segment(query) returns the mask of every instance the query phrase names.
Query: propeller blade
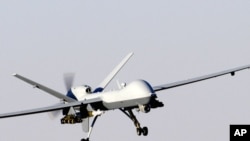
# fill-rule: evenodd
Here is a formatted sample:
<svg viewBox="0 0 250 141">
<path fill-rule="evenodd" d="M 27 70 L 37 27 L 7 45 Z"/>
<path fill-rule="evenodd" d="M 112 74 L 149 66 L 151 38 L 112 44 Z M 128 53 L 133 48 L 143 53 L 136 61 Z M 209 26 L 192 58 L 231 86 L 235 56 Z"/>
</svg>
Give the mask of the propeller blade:
<svg viewBox="0 0 250 141">
<path fill-rule="evenodd" d="M 52 120 L 56 119 L 61 113 L 61 110 L 57 110 L 57 111 L 48 112 L 49 118 Z"/>
<path fill-rule="evenodd" d="M 69 88 L 70 90 L 73 84 L 75 74 L 73 73 L 65 73 L 64 76 L 64 80 L 65 86 L 68 92 Z"/>
<path fill-rule="evenodd" d="M 48 115 L 51 120 L 53 120 L 57 118 L 62 112 L 62 110 L 58 110 L 54 111 L 48 112 Z M 59 103 L 53 105 L 57 106 L 55 105 L 61 105 L 65 103 L 62 99 Z"/>
</svg>

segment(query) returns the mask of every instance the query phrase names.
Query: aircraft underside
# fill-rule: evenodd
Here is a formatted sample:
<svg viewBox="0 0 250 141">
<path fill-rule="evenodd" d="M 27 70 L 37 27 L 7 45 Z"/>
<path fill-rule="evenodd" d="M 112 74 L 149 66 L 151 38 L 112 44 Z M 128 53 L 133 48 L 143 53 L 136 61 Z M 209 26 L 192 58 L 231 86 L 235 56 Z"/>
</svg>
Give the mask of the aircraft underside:
<svg viewBox="0 0 250 141">
<path fill-rule="evenodd" d="M 81 108 L 78 108 L 78 112 L 77 112 L 74 114 L 70 114 L 64 115 L 66 116 L 61 119 L 61 124 L 70 124 L 81 123 L 85 121 L 87 121 L 88 123 L 88 118 L 92 117 L 94 118 L 90 127 L 87 131 L 88 133 L 88 135 L 86 139 L 82 139 L 81 141 L 88 141 L 90 137 L 92 130 L 98 117 L 102 115 L 104 112 L 105 111 L 116 109 L 118 109 L 122 112 L 133 122 L 136 129 L 136 132 L 138 136 L 142 136 L 140 135 L 147 136 L 148 134 L 148 128 L 146 127 L 141 127 L 141 125 L 140 123 L 134 114 L 132 110 L 134 109 L 138 109 L 136 110 L 146 113 L 150 112 L 151 108 L 156 108 L 165 106 L 164 105 L 164 104 L 156 99 L 157 98 L 156 95 L 153 95 L 149 98 L 145 98 L 139 99 L 132 101 L 127 101 L 121 102 L 126 105 L 128 106 L 124 107 L 124 105 L 123 105 L 119 107 L 114 107 L 116 104 L 117 106 L 120 104 L 116 103 L 97 103 L 98 105 L 93 104 L 95 105 L 93 106 L 104 107 L 103 111 L 99 109 L 95 111 L 87 111 L 87 106 L 83 107 L 86 109 L 84 111 L 83 109 L 79 111 Z M 133 103 L 144 102 L 147 101 L 147 103 L 142 105 L 136 105 Z"/>
</svg>

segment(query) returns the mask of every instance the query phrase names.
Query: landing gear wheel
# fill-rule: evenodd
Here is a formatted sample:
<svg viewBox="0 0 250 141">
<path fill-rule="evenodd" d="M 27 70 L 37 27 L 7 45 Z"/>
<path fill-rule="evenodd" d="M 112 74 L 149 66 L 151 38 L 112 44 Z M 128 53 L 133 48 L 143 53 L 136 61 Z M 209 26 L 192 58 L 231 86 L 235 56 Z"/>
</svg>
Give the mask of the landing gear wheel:
<svg viewBox="0 0 250 141">
<path fill-rule="evenodd" d="M 141 136 L 142 132 L 142 129 L 140 128 L 136 128 L 137 135 L 140 136 Z"/>
<path fill-rule="evenodd" d="M 88 137 L 87 139 L 81 139 L 81 141 L 89 141 Z"/>
<path fill-rule="evenodd" d="M 147 136 L 148 134 L 148 128 L 146 127 L 144 127 L 141 129 L 144 136 Z"/>
</svg>

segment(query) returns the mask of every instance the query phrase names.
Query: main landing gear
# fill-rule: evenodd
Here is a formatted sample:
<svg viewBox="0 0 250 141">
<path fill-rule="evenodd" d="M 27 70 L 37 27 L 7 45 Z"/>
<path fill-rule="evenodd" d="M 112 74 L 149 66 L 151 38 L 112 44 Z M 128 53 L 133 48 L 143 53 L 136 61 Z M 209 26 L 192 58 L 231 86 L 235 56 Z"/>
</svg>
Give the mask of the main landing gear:
<svg viewBox="0 0 250 141">
<path fill-rule="evenodd" d="M 132 111 L 131 109 L 127 110 L 129 112 L 127 112 L 123 109 L 120 108 L 121 111 L 126 115 L 133 121 L 136 128 L 136 132 L 138 136 L 142 136 L 140 135 L 147 136 L 148 134 L 148 128 L 146 127 L 141 128 L 140 124 L 136 117 Z"/>
</svg>

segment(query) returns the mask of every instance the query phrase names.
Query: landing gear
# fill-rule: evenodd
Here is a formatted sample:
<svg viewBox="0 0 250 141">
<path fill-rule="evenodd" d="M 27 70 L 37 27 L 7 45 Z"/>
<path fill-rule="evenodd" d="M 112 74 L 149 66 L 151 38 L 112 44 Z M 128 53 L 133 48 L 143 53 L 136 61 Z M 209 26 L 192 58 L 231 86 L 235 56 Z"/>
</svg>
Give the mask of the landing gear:
<svg viewBox="0 0 250 141">
<path fill-rule="evenodd" d="M 146 136 L 148 135 L 148 128 L 147 127 L 143 127 L 142 130 L 143 135 Z"/>
<path fill-rule="evenodd" d="M 143 133 L 142 132 L 141 128 L 136 128 L 137 135 L 139 136 Z"/>
<path fill-rule="evenodd" d="M 93 121 L 92 122 L 92 123 L 89 130 L 88 135 L 86 139 L 81 139 L 81 141 L 89 141 L 90 136 L 92 132 L 94 125 L 98 117 L 102 114 L 104 113 L 101 112 L 95 116 Z"/>
<path fill-rule="evenodd" d="M 148 128 L 146 127 L 142 127 L 144 128 L 136 128 L 137 135 L 139 136 L 144 135 L 142 136 L 147 136 L 148 134 Z"/>
<path fill-rule="evenodd" d="M 136 132 L 138 136 L 142 136 L 140 135 L 147 136 L 148 134 L 148 128 L 146 127 L 141 128 L 140 124 L 136 117 L 132 111 L 133 110 L 128 109 L 130 110 L 126 110 L 129 112 L 127 112 L 123 109 L 119 109 L 133 121 L 136 128 Z"/>
</svg>

